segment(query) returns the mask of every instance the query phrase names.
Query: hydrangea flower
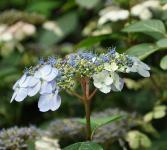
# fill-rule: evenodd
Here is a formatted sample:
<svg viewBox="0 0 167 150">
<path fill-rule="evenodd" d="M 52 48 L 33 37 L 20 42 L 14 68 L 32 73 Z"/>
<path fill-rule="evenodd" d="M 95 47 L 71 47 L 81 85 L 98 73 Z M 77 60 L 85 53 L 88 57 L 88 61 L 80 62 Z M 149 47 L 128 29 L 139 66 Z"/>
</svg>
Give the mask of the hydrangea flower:
<svg viewBox="0 0 167 150">
<path fill-rule="evenodd" d="M 103 71 L 97 74 L 94 74 L 93 77 L 94 82 L 93 80 L 93 82 L 95 87 L 97 87 L 101 92 L 105 93 L 109 93 L 111 89 L 111 84 L 113 83 L 113 79 L 110 77 L 108 72 L 107 71 Z"/>
<path fill-rule="evenodd" d="M 149 71 L 150 67 L 135 57 L 128 56 L 125 54 L 120 54 L 115 51 L 115 48 L 108 51 L 110 52 L 100 54 L 100 55 L 89 52 L 83 52 L 73 53 L 67 56 L 63 59 L 56 59 L 53 57 L 49 57 L 47 61 L 41 59 L 38 65 L 25 72 L 23 76 L 15 83 L 13 87 L 14 93 L 12 97 L 11 102 L 14 100 L 20 102 L 24 100 L 28 96 L 33 96 L 39 93 L 40 95 L 38 106 L 39 110 L 43 112 L 50 111 L 48 110 L 55 111 L 60 107 L 61 103 L 61 98 L 58 93 L 62 90 L 72 91 L 76 83 L 80 80 L 81 82 L 86 79 L 90 79 L 93 78 L 93 83 L 95 87 L 104 93 L 108 93 L 111 91 L 121 91 L 124 84 L 124 80 L 119 76 L 119 72 L 127 73 L 132 72 L 137 72 L 141 75 L 145 77 L 149 77 L 150 75 Z"/>
<path fill-rule="evenodd" d="M 126 71 L 127 73 L 132 72 L 136 72 L 140 74 L 141 76 L 145 77 L 149 77 L 150 76 L 149 69 L 150 71 L 150 67 L 144 63 L 139 60 L 139 59 L 135 57 L 131 57 L 132 62 L 133 60 L 133 65 L 132 66 L 127 68 Z"/>
<path fill-rule="evenodd" d="M 27 96 L 33 96 L 37 94 L 40 89 L 41 83 L 40 85 L 39 79 L 36 78 L 32 76 L 28 76 L 27 74 L 24 74 L 14 85 L 13 87 L 14 93 L 12 97 L 11 102 L 15 99 L 15 100 L 19 102 L 24 100 Z"/>
</svg>

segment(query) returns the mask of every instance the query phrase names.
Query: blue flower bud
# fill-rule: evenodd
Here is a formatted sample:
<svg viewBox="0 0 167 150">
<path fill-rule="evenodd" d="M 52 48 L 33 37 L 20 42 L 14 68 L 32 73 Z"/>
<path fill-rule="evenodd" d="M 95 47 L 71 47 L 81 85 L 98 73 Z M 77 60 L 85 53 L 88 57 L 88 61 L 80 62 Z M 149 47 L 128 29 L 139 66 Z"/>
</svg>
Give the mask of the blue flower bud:
<svg viewBox="0 0 167 150">
<path fill-rule="evenodd" d="M 56 59 L 53 57 L 49 57 L 48 59 L 48 63 L 52 65 L 52 66 L 56 64 Z"/>
<path fill-rule="evenodd" d="M 110 50 L 109 50 L 108 54 L 112 55 L 116 53 L 115 47 L 113 48 Z"/>
<path fill-rule="evenodd" d="M 100 62 L 96 60 L 94 63 L 97 67 L 98 66 L 100 65 Z"/>
<path fill-rule="evenodd" d="M 45 63 L 44 58 L 43 57 L 39 59 L 39 64 L 42 65 Z"/>
<path fill-rule="evenodd" d="M 102 55 L 101 58 L 103 62 L 109 62 L 110 60 L 108 56 Z"/>
</svg>

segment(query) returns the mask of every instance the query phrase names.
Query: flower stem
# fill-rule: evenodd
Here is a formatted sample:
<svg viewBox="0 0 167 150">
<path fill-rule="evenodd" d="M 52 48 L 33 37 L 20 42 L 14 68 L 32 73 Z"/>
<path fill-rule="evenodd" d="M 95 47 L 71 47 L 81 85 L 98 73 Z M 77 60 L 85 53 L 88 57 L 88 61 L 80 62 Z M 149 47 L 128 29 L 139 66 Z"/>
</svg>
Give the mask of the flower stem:
<svg viewBox="0 0 167 150">
<path fill-rule="evenodd" d="M 86 100 L 84 102 L 86 117 L 86 138 L 87 140 L 91 140 L 91 126 L 90 113 L 91 115 L 90 110 L 90 101 Z"/>
<path fill-rule="evenodd" d="M 97 89 L 95 89 L 91 94 L 90 91 L 89 82 L 89 78 L 81 78 L 80 81 L 82 89 L 83 94 L 82 98 L 81 96 L 80 98 L 82 101 L 84 105 L 85 110 L 86 122 L 86 138 L 87 140 L 91 140 L 91 117 L 90 119 L 91 111 L 90 109 L 91 101 L 93 97 L 96 93 Z"/>
<path fill-rule="evenodd" d="M 87 78 L 83 78 L 85 79 L 81 79 L 81 84 L 83 92 L 83 101 L 85 110 L 86 122 L 86 138 L 87 140 L 91 140 L 91 121 L 90 117 L 91 113 L 90 108 L 91 99 L 89 99 L 90 95 L 89 94 L 89 79 Z"/>
</svg>

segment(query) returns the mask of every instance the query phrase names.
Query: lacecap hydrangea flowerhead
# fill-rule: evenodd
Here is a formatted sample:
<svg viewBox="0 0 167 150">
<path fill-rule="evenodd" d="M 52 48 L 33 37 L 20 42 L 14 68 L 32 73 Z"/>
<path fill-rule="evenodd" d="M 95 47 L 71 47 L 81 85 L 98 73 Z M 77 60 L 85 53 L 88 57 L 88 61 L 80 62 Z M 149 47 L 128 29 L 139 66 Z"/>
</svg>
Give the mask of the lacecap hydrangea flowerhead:
<svg viewBox="0 0 167 150">
<path fill-rule="evenodd" d="M 13 87 L 14 93 L 11 99 L 11 103 L 14 100 L 20 102 L 24 100 L 27 96 L 32 97 L 39 93 L 40 97 L 39 96 L 38 107 L 40 111 L 45 112 L 50 110 L 53 111 L 57 110 L 61 104 L 61 98 L 59 92 L 63 90 L 72 90 L 79 78 L 80 79 L 87 78 L 92 80 L 95 87 L 104 93 L 108 93 L 111 91 L 121 91 L 124 85 L 124 81 L 119 75 L 119 73 L 126 73 L 135 72 L 139 73 L 142 77 L 149 77 L 150 75 L 149 71 L 150 67 L 135 57 L 129 56 L 125 54 L 120 54 L 115 51 L 115 47 L 106 53 L 99 54 L 95 54 L 91 52 L 86 52 L 80 51 L 76 53 L 72 53 L 68 55 L 63 59 L 59 58 L 49 57 L 47 60 L 41 59 L 38 64 L 34 67 L 30 67 L 30 69 L 26 69 L 24 73 L 20 79 L 15 83 Z"/>
</svg>

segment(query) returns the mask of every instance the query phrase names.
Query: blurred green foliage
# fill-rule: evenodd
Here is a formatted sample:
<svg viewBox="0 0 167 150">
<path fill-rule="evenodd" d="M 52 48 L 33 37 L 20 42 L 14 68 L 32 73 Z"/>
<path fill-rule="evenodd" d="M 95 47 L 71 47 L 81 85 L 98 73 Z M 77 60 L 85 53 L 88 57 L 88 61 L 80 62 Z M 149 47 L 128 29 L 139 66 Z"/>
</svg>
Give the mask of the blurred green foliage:
<svg viewBox="0 0 167 150">
<path fill-rule="evenodd" d="M 70 96 L 66 93 L 62 93 L 63 104 L 57 112 L 53 112 L 41 113 L 36 109 L 37 101 L 36 97 L 32 99 L 27 99 L 26 102 L 19 104 L 15 102 L 10 105 L 10 99 L 12 95 L 12 85 L 19 77 L 26 65 L 28 67 L 38 62 L 39 57 L 46 57 L 52 55 L 64 57 L 67 54 L 80 49 L 102 52 L 102 49 L 107 50 L 112 47 L 116 47 L 117 51 L 127 53 L 130 55 L 136 56 L 144 60 L 147 64 L 151 66 L 151 77 L 148 79 L 141 79 L 135 75 L 126 75 L 125 84 L 127 85 L 121 93 L 111 93 L 107 95 L 99 93 L 95 96 L 95 100 L 92 104 L 92 111 L 102 111 L 108 108 L 118 107 L 129 112 L 134 112 L 140 117 L 140 121 L 147 125 L 151 125 L 153 131 L 160 133 L 160 137 L 156 138 L 149 133 L 145 131 L 141 125 L 135 127 L 129 133 L 135 133 L 138 141 L 144 139 L 150 145 L 148 141 L 152 141 L 152 150 L 166 150 L 165 137 L 166 125 L 167 83 L 167 51 L 167 0 L 146 1 L 142 0 L 60 0 L 7 0 L 1 0 L 0 3 L 0 90 L 0 128 L 16 125 L 24 125 L 35 124 L 41 126 L 47 124 L 47 122 L 55 118 L 74 117 L 84 117 L 83 108 L 78 102 L 75 97 Z M 128 146 L 127 142 L 123 147 L 128 147 L 141 149 L 140 143 L 134 146 L 133 141 Z M 121 145 L 118 141 L 112 145 L 118 149 Z M 163 106 L 163 110 L 156 109 Z M 134 15 L 132 9 L 136 10 Z M 138 4 L 138 9 L 134 7 Z"/>
</svg>

